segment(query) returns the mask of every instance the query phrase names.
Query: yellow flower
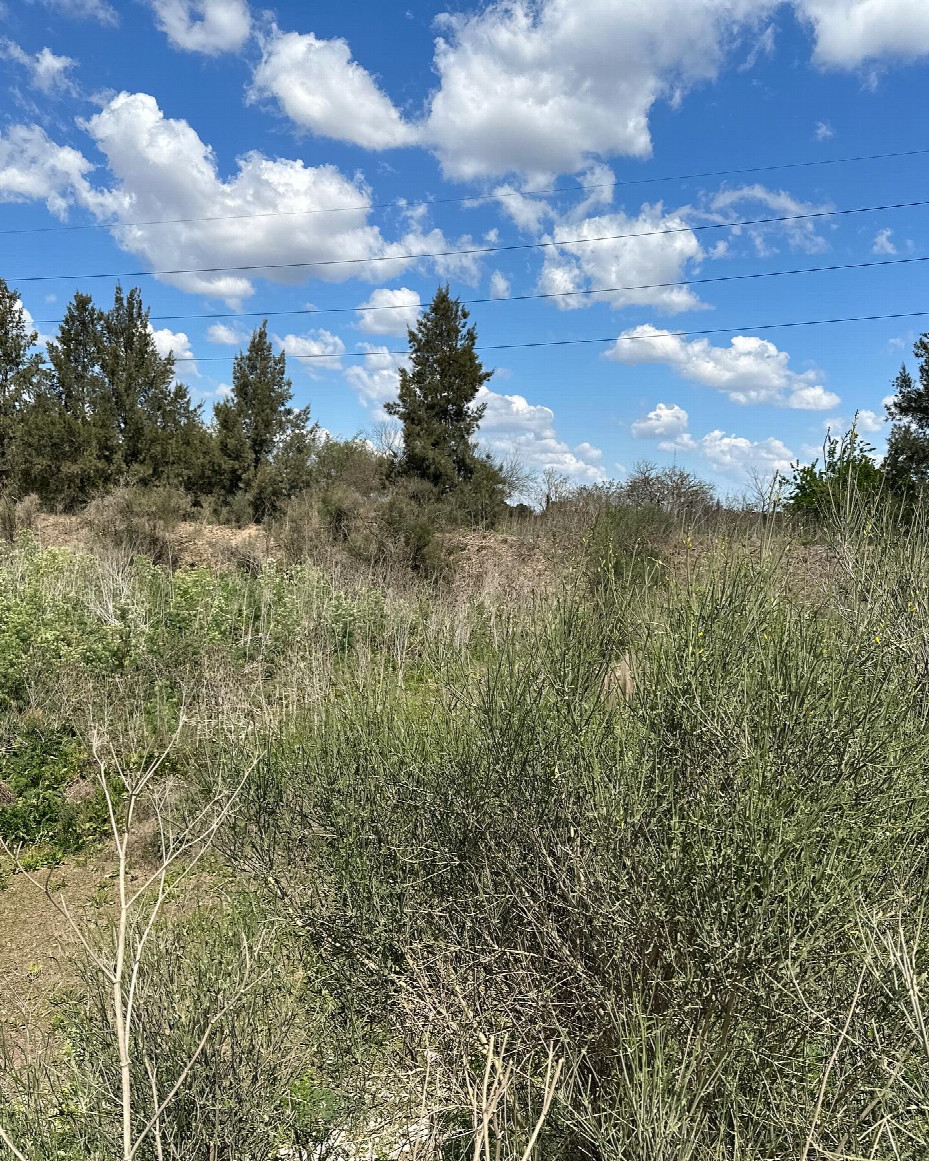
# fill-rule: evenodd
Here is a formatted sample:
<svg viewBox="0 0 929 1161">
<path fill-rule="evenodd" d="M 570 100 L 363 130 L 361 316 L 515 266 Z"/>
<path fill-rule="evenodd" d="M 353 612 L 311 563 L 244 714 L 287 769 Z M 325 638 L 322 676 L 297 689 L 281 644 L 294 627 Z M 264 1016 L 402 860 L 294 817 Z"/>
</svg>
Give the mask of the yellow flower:
<svg viewBox="0 0 929 1161">
<path fill-rule="evenodd" d="M 880 636 L 876 635 L 874 639 L 876 644 L 880 644 Z"/>
</svg>

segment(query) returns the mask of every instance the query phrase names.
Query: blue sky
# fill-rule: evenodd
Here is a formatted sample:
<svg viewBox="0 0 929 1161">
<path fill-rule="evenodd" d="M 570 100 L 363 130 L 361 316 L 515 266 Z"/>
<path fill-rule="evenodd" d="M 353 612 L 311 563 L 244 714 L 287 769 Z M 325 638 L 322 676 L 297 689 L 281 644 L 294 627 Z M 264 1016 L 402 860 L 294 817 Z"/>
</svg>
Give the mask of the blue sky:
<svg viewBox="0 0 929 1161">
<path fill-rule="evenodd" d="M 75 289 L 88 290 L 105 306 L 115 280 L 87 275 L 172 270 L 186 272 L 122 280 L 142 287 L 159 344 L 179 356 L 178 373 L 208 408 L 230 381 L 232 355 L 265 311 L 278 344 L 295 357 L 290 366 L 296 397 L 326 429 L 344 436 L 374 427 L 393 392 L 405 325 L 442 280 L 472 306 L 481 345 L 611 340 L 487 352 L 493 368 L 482 435 L 498 455 L 517 454 L 532 472 L 551 468 L 583 483 L 620 475 L 639 459 L 684 464 L 730 492 L 821 445 L 827 424 L 839 426 L 855 413 L 878 447 L 884 438 L 882 399 L 924 323 L 919 319 L 764 331 L 765 323 L 929 310 L 927 263 L 900 261 L 929 255 L 929 206 L 732 228 L 723 223 L 929 199 L 929 154 L 740 174 L 730 171 L 929 149 L 929 4 L 924 0 L 516 0 L 507 3 L 297 4 L 250 9 L 245 0 L 81 0 L 0 0 L 0 274 L 21 290 L 26 308 L 47 335 Z M 746 280 L 730 276 L 880 261 L 887 266 Z M 687 338 L 676 332 L 756 328 Z M 232 270 L 266 263 L 296 269 Z"/>
</svg>

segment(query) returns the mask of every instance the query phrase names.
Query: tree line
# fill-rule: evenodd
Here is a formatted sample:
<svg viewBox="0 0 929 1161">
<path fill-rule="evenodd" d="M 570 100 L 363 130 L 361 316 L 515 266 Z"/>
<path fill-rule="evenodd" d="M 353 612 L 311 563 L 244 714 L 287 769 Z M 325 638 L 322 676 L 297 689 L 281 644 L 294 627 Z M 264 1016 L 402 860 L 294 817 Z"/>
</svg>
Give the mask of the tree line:
<svg viewBox="0 0 929 1161">
<path fill-rule="evenodd" d="M 915 342 L 913 350 L 917 365 L 916 379 L 904 363 L 892 383 L 892 392 L 884 406 L 891 425 L 885 454 L 878 458 L 875 448 L 863 438 L 855 421 L 848 433 L 827 433 L 822 457 L 811 464 L 795 464 L 791 477 L 787 479 L 786 506 L 792 510 L 827 515 L 850 496 L 890 504 L 904 513 L 924 504 L 929 486 L 929 336 L 927 332 Z"/>
<path fill-rule="evenodd" d="M 358 441 L 326 441 L 308 407 L 296 408 L 284 353 L 275 354 L 265 319 L 234 359 L 230 394 L 215 405 L 209 418 L 177 376 L 173 354 L 160 355 L 140 290 L 116 286 L 112 306 L 104 311 L 86 293 L 76 292 L 44 354 L 37 350 L 38 334 L 29 324 L 18 293 L 0 278 L 0 497 L 36 496 L 45 508 L 71 512 L 120 486 L 171 486 L 225 519 L 263 522 L 326 475 L 330 488 L 359 450 Z M 492 375 L 476 356 L 476 333 L 467 311 L 445 285 L 409 331 L 410 366 L 399 371 L 398 396 L 384 407 L 402 426 L 402 442 L 378 458 L 375 474 L 378 495 L 393 491 L 430 520 L 494 524 L 516 484 L 513 473 L 479 450 L 476 440 L 484 409 L 477 396 Z M 910 509 L 929 488 L 929 333 L 916 341 L 917 376 L 902 366 L 885 409 L 892 423 L 885 455 L 880 459 L 854 426 L 847 434 L 827 436 L 821 461 L 795 465 L 781 496 L 787 509 L 826 514 L 843 495 L 876 496 Z"/>
<path fill-rule="evenodd" d="M 17 292 L 0 279 L 0 493 L 12 496 L 35 494 L 46 507 L 68 512 L 121 485 L 170 486 L 242 518 L 262 521 L 310 485 L 323 437 L 308 408 L 295 407 L 284 353 L 275 354 L 265 320 L 234 359 L 231 390 L 208 417 L 177 376 L 174 355 L 159 353 L 140 290 L 116 287 L 112 306 L 103 311 L 88 294 L 76 292 L 43 356 Z M 477 449 L 476 433 L 485 408 L 474 400 L 491 375 L 476 356 L 476 330 L 467 324 L 468 311 L 442 286 L 410 335 L 410 367 L 400 370 L 398 398 L 385 407 L 402 425 L 403 441 L 384 467 L 389 476 L 425 501 L 454 499 L 458 511 L 487 519 L 503 509 L 508 483 L 500 466 Z"/>
</svg>

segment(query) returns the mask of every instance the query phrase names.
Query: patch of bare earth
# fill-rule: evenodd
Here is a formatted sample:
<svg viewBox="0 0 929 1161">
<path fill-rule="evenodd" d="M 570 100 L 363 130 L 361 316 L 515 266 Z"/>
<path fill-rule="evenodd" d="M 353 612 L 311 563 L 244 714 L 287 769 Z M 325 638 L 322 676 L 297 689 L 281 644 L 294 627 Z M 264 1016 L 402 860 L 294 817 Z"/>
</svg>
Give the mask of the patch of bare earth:
<svg viewBox="0 0 929 1161">
<path fill-rule="evenodd" d="M 240 528 L 194 522 L 182 522 L 169 532 L 180 565 L 217 567 L 233 563 L 247 557 L 259 560 L 269 555 L 268 539 L 262 529 L 255 524 Z M 92 546 L 91 538 L 80 516 L 42 514 L 37 519 L 35 528 L 39 541 L 43 546 L 87 549 Z"/>
<path fill-rule="evenodd" d="M 73 978 L 70 957 L 77 948 L 77 936 L 63 914 L 53 906 L 40 887 L 47 881 L 52 891 L 60 890 L 67 908 L 82 928 L 105 919 L 112 902 L 112 868 L 104 851 L 34 873 L 35 883 L 23 874 L 10 875 L 0 893 L 0 1033 L 5 1034 L 15 1047 L 35 1028 L 47 1025 L 50 1014 L 50 1001 L 57 990 Z"/>
</svg>

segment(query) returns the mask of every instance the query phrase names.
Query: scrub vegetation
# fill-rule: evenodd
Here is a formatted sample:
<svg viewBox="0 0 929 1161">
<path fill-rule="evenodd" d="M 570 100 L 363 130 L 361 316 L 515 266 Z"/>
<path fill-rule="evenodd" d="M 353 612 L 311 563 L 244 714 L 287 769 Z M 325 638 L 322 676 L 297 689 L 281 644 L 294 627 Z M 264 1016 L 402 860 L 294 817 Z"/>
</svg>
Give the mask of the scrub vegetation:
<svg viewBox="0 0 929 1161">
<path fill-rule="evenodd" d="M 0 912 L 11 935 L 52 914 L 63 949 L 55 964 L 1 962 L 0 1156 L 25 1161 L 266 1161 L 271 1158 L 433 1158 L 445 1161 L 922 1161 L 929 1151 L 929 1048 L 925 909 L 929 896 L 929 533 L 916 483 L 901 492 L 876 480 L 854 432 L 756 506 L 724 504 L 685 472 L 642 467 L 623 484 L 574 489 L 550 476 L 534 507 L 506 504 L 507 472 L 475 450 L 481 369 L 459 307 L 436 297 L 462 393 L 439 402 L 415 361 L 394 410 L 407 432 L 400 452 L 358 441 L 309 441 L 292 411 L 257 462 L 243 451 L 224 502 L 247 531 L 225 540 L 208 497 L 130 475 L 71 514 L 44 515 L 21 493 L 6 494 L 0 548 Z M 282 363 L 240 363 L 240 396 L 219 419 L 230 449 L 248 436 L 246 384 L 265 374 L 285 406 Z M 275 472 L 299 463 L 304 476 L 291 495 L 274 489 Z M 45 989 L 40 1006 L 19 1005 L 29 982 Z M 410 343 L 425 351 L 431 336 L 421 324 Z"/>
<path fill-rule="evenodd" d="M 48 1036 L 28 1054 L 11 1026 L 0 1094 L 0 1123 L 17 1158 L 247 1157 L 344 1155 L 449 1157 L 652 1158 L 923 1157 L 929 1144 L 924 925 L 929 869 L 929 728 L 926 717 L 929 539 L 922 525 L 855 508 L 817 534 L 772 514 L 672 513 L 585 494 L 556 501 L 500 539 L 535 556 L 537 583 L 512 592 L 503 563 L 477 587 L 427 579 L 393 561 L 350 572 L 341 540 L 297 558 L 292 520 L 261 559 L 175 569 L 123 548 L 48 549 L 26 532 L 4 551 L 0 631 L 4 764 L 0 826 L 7 849 L 8 894 L 25 873 L 54 885 L 83 846 L 114 851 L 113 870 L 94 897 L 68 911 L 83 937 L 51 997 Z M 113 965 L 122 946 L 124 974 L 114 992 Z"/>
</svg>

